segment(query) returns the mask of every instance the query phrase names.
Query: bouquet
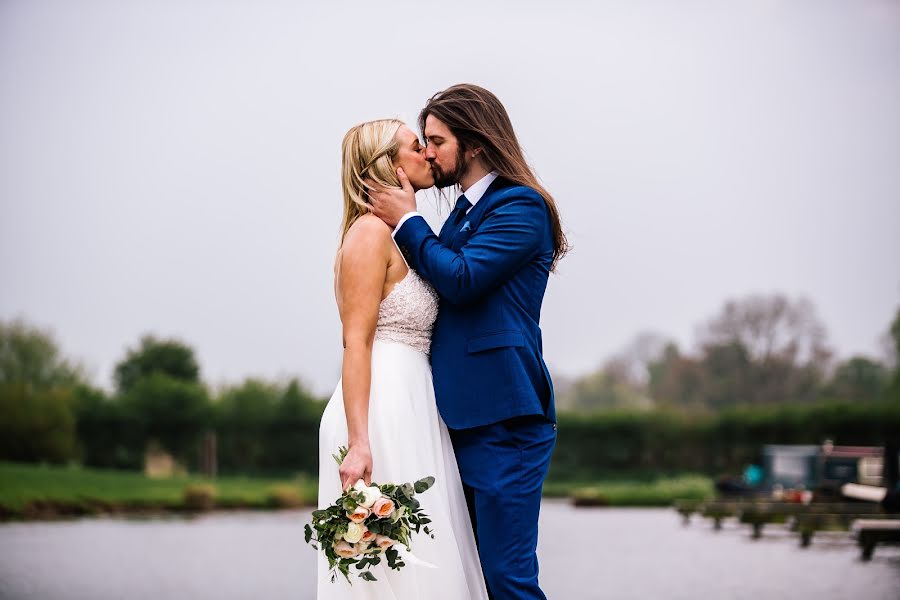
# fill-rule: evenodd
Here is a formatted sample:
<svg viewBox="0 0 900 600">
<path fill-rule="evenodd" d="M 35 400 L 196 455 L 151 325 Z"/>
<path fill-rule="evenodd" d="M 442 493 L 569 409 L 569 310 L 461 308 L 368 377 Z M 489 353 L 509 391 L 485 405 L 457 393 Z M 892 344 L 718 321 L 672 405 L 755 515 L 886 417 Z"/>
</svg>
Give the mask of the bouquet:
<svg viewBox="0 0 900 600">
<path fill-rule="evenodd" d="M 434 539 L 434 534 L 428 525 L 431 521 L 422 510 L 415 496 L 429 489 L 434 483 L 434 477 L 426 477 L 414 483 L 393 484 L 388 483 L 366 486 L 362 480 L 346 491 L 330 506 L 312 513 L 312 526 L 305 524 L 305 541 L 324 553 L 328 561 L 332 584 L 339 571 L 350 584 L 350 568 L 355 567 L 360 578 L 366 581 L 377 581 L 369 568 L 385 559 L 391 569 L 400 570 L 405 564 L 397 548 L 400 544 L 410 551 L 410 534 L 422 531 Z M 348 452 L 347 447 L 340 447 L 337 455 L 333 455 L 339 466 Z"/>
</svg>

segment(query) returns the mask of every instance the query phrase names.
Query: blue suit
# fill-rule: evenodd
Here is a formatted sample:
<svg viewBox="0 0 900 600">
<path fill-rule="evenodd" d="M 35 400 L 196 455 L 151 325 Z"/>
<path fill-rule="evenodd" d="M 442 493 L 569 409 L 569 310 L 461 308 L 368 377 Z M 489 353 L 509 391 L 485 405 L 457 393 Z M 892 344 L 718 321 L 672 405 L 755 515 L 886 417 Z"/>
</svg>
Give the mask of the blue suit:
<svg viewBox="0 0 900 600">
<path fill-rule="evenodd" d="M 403 223 L 393 236 L 412 267 L 432 285 L 440 296 L 440 307 L 432 338 L 431 361 L 438 408 L 451 433 L 489 591 L 494 598 L 545 598 L 537 583 L 538 567 L 535 553 L 541 492 L 556 438 L 556 420 L 552 381 L 542 357 L 540 310 L 553 259 L 554 242 L 549 211 L 544 199 L 534 190 L 497 177 L 474 206 L 461 220 L 448 219 L 439 236 L 435 236 L 423 218 L 415 216 Z"/>
</svg>

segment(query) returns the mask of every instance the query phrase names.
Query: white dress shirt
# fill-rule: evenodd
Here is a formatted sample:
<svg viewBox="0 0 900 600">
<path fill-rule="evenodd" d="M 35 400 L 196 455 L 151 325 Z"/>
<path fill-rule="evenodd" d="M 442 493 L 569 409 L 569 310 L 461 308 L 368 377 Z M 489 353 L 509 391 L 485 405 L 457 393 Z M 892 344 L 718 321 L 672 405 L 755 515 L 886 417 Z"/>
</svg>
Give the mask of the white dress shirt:
<svg viewBox="0 0 900 600">
<path fill-rule="evenodd" d="M 475 205 L 483 196 L 489 186 L 498 176 L 497 171 L 491 171 L 468 188 L 463 193 L 472 206 L 467 211 L 466 215 L 473 209 Z M 421 215 L 416 211 L 410 211 L 402 216 L 392 234 L 393 236 L 405 222 L 405 221 L 414 216 Z"/>
</svg>

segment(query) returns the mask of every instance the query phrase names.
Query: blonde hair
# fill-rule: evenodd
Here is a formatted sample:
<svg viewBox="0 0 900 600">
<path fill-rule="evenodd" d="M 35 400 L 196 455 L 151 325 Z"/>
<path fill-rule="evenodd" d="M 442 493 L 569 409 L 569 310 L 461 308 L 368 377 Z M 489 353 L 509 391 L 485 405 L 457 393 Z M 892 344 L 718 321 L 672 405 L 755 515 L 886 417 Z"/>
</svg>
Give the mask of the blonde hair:
<svg viewBox="0 0 900 600">
<path fill-rule="evenodd" d="M 369 212 L 367 199 L 368 190 L 376 186 L 387 188 L 400 188 L 393 161 L 399 149 L 399 143 L 395 138 L 397 132 L 404 123 L 396 119 L 381 119 L 362 123 L 351 128 L 344 137 L 342 144 L 342 187 L 344 206 L 341 234 L 341 245 L 352 224 L 363 215 Z"/>
</svg>

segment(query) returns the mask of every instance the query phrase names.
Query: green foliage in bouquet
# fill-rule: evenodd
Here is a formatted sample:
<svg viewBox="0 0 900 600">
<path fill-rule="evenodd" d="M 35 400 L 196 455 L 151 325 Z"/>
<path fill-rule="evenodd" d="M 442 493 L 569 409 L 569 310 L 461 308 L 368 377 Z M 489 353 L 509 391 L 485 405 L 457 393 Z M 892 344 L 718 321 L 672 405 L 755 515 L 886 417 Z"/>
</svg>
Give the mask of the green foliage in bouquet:
<svg viewBox="0 0 900 600">
<path fill-rule="evenodd" d="M 364 485 L 358 484 L 345 491 L 330 507 L 312 512 L 312 524 L 305 525 L 305 541 L 326 555 L 333 583 L 339 571 L 350 584 L 351 567 L 356 569 L 360 578 L 366 581 L 377 581 L 369 567 L 380 564 L 383 557 L 391 569 L 400 570 L 405 564 L 395 546 L 400 543 L 410 552 L 412 534 L 421 532 L 434 538 L 434 534 L 428 523 L 432 522 L 423 511 L 416 495 L 424 492 L 434 485 L 435 479 L 429 476 L 412 483 L 395 484 L 391 483 Z M 347 455 L 348 449 L 342 446 L 334 457 L 339 466 Z"/>
</svg>

